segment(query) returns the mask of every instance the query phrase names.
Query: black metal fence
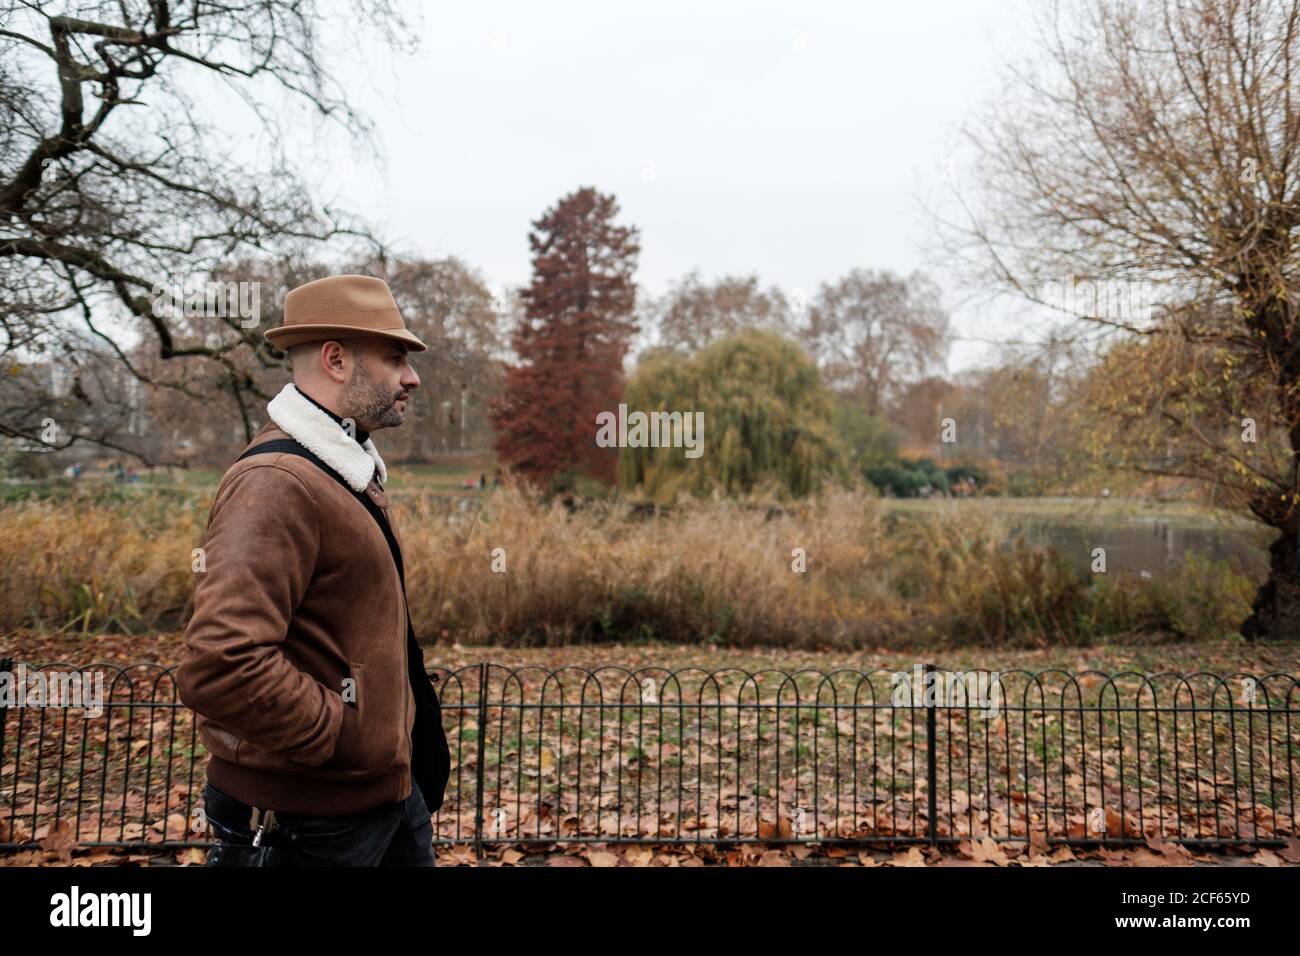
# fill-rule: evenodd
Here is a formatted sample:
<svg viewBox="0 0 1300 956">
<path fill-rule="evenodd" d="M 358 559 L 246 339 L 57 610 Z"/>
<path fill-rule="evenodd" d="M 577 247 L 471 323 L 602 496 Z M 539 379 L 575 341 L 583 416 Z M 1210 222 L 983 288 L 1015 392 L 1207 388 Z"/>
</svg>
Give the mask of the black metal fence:
<svg viewBox="0 0 1300 956">
<path fill-rule="evenodd" d="M 1298 832 L 1295 782 L 1300 756 L 1296 676 L 1254 675 L 945 671 L 924 663 L 905 671 L 779 671 L 511 667 L 486 662 L 455 670 L 435 669 L 453 765 L 442 809 L 434 815 L 435 839 L 442 844 L 539 846 L 583 842 L 669 844 L 944 844 L 983 840 L 1122 846 L 1154 839 L 1197 845 L 1281 845 Z M 153 849 L 212 845 L 202 813 L 203 755 L 190 711 L 179 701 L 171 669 L 156 665 L 46 665 L 29 668 L 26 685 L 60 686 L 54 701 L 0 700 L 0 849 L 33 848 L 50 844 Z M 81 691 L 102 681 L 99 711 L 77 706 L 73 675 L 82 677 Z M 14 663 L 0 660 L 0 671 L 15 673 Z"/>
</svg>

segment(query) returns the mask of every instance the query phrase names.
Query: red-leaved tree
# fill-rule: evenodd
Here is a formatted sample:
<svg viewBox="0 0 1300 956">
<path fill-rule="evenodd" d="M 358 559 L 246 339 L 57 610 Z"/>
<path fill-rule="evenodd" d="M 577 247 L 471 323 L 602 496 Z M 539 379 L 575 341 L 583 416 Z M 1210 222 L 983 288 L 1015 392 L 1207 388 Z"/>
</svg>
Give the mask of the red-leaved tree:
<svg viewBox="0 0 1300 956">
<path fill-rule="evenodd" d="M 614 198 L 586 186 L 564 197 L 531 225 L 532 279 L 522 294 L 525 310 L 511 340 L 518 363 L 507 369 L 504 390 L 492 406 L 491 416 L 496 435 L 496 449 L 502 462 L 537 484 L 582 473 L 613 482 L 619 450 L 596 445 L 597 412 L 616 411 L 624 388 L 623 361 L 637 327 L 632 318 L 636 292 L 632 279 L 639 250 L 637 227 L 614 224 L 619 208 Z"/>
</svg>

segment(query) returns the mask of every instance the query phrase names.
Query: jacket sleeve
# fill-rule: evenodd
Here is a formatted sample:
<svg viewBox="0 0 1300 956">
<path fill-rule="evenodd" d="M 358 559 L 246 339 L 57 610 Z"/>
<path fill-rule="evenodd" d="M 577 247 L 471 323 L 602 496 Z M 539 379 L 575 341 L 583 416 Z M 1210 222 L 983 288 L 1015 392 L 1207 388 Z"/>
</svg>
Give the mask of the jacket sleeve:
<svg viewBox="0 0 1300 956">
<path fill-rule="evenodd" d="M 356 711 L 344 703 L 340 689 L 329 688 L 295 666 L 281 651 L 292 617 L 312 578 L 320 541 L 318 506 L 308 487 L 289 470 L 272 464 L 257 464 L 236 477 L 213 504 L 205 544 L 205 570 L 198 574 L 193 614 L 185 633 L 186 657 L 176 670 L 177 691 L 184 705 L 227 728 L 257 748 L 312 766 L 355 754 L 360 737 Z"/>
</svg>

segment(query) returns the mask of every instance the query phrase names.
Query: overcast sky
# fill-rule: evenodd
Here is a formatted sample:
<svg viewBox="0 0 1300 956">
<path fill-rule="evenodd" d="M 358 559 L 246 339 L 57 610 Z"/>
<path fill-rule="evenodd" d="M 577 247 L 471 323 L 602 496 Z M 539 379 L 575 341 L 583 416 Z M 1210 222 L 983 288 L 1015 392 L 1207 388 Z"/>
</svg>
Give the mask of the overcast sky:
<svg viewBox="0 0 1300 956">
<path fill-rule="evenodd" d="M 994 95 L 1005 61 L 1023 56 L 1029 32 L 1020 6 L 1007 0 L 915 0 L 909 2 L 692 3 L 516 3 L 430 4 L 415 13 L 421 43 L 415 55 L 398 55 L 344 29 L 341 55 L 329 59 L 345 78 L 352 102 L 376 123 L 383 161 L 356 163 L 343 141 L 329 133 L 292 135 L 289 149 L 339 202 L 363 214 L 389 239 L 426 256 L 456 255 L 481 270 L 491 285 L 524 284 L 529 274 L 528 224 L 565 193 L 585 184 L 616 195 L 625 221 L 639 226 L 643 243 L 637 279 L 655 294 L 694 267 L 706 278 L 752 272 L 792 293 L 806 294 L 855 267 L 908 271 L 922 267 L 944 283 L 943 263 L 925 259 L 926 218 L 918 200 L 940 191 L 959 126 Z M 953 311 L 957 334 L 975 339 L 1012 332 L 970 308 Z M 959 340 L 951 354 L 950 372 L 990 357 L 989 345 Z"/>
</svg>

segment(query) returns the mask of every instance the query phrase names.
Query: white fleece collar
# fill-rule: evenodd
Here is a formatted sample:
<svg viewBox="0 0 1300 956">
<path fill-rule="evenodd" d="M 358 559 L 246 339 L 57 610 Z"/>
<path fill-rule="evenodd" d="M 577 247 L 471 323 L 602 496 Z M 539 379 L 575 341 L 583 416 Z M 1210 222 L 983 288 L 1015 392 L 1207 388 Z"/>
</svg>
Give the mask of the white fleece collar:
<svg viewBox="0 0 1300 956">
<path fill-rule="evenodd" d="M 387 480 L 386 468 L 370 437 L 361 445 L 324 411 L 302 395 L 293 383 L 288 383 L 267 405 L 268 415 L 276 425 L 340 474 L 354 491 L 364 491 L 377 468 L 381 484 Z"/>
</svg>

